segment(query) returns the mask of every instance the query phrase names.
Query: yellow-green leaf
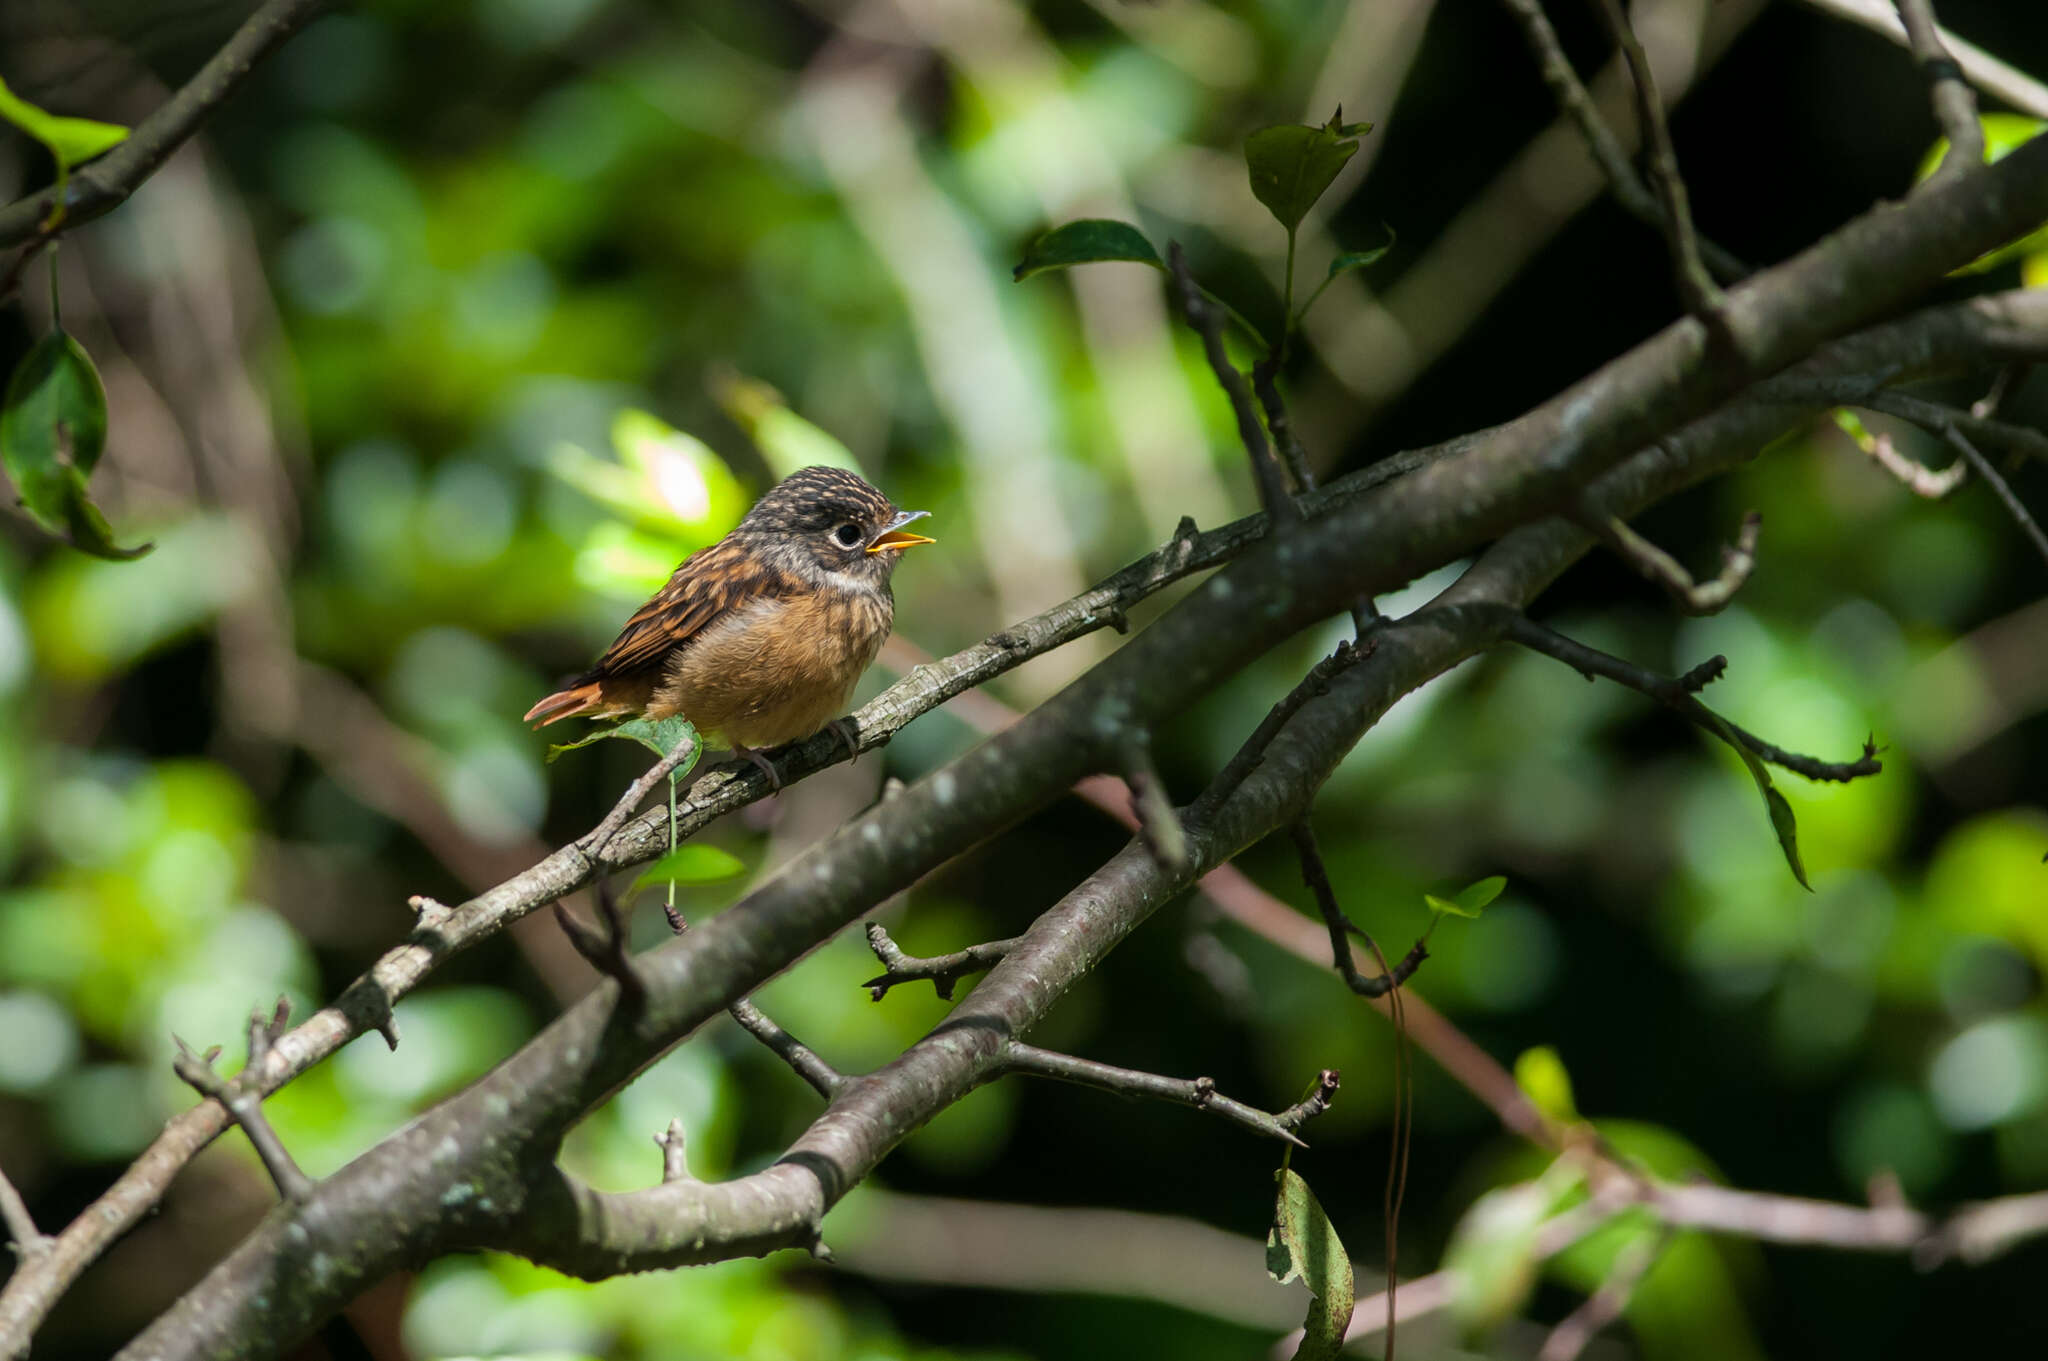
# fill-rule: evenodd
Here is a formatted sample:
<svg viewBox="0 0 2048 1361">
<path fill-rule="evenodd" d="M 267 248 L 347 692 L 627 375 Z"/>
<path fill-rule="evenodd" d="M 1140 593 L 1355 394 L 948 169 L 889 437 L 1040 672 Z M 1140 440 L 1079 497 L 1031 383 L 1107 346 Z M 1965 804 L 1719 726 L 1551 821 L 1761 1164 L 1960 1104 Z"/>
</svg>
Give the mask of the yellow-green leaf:
<svg viewBox="0 0 2048 1361">
<path fill-rule="evenodd" d="M 714 395 L 727 415 L 747 433 L 779 480 L 807 466 L 830 466 L 861 474 L 861 467 L 841 441 L 789 409 L 778 391 L 765 382 L 731 373 L 714 385 Z"/>
<path fill-rule="evenodd" d="M 1547 1118 L 1559 1124 L 1573 1124 L 1579 1120 L 1570 1077 L 1557 1051 L 1548 1045 L 1527 1049 L 1515 1060 L 1514 1079 L 1532 1104 Z"/>
<path fill-rule="evenodd" d="M 635 741 L 660 757 L 665 757 L 685 740 L 696 740 L 696 730 L 686 719 L 673 717 L 659 720 L 637 718 L 593 731 L 578 739 L 548 748 L 546 759 L 551 763 L 563 753 L 584 747 L 605 739 L 620 738 Z M 697 757 L 693 757 L 672 774 L 671 780 L 680 779 L 694 767 Z"/>
<path fill-rule="evenodd" d="M 1358 137 L 1372 128 L 1369 123 L 1343 124 L 1340 109 L 1330 122 L 1322 126 L 1280 125 L 1258 129 L 1247 137 L 1244 152 L 1252 192 L 1291 234 L 1358 149 Z"/>
<path fill-rule="evenodd" d="M 717 847 L 693 843 L 680 846 L 646 867 L 634 881 L 631 891 L 637 892 L 647 887 L 672 882 L 685 885 L 713 883 L 732 878 L 745 871 L 745 864 L 737 857 Z"/>
<path fill-rule="evenodd" d="M 1295 1361 L 1330 1361 L 1340 1355 L 1355 1303 L 1355 1277 L 1347 1251 L 1306 1181 L 1288 1166 L 1275 1173 L 1279 1186 L 1267 1247 L 1268 1273 L 1282 1285 L 1299 1277 L 1313 1294 Z"/>
<path fill-rule="evenodd" d="M 126 126 L 87 119 L 51 114 L 16 95 L 0 79 L 0 116 L 46 147 L 58 164 L 60 177 L 76 166 L 106 152 L 127 138 L 129 130 Z"/>
</svg>

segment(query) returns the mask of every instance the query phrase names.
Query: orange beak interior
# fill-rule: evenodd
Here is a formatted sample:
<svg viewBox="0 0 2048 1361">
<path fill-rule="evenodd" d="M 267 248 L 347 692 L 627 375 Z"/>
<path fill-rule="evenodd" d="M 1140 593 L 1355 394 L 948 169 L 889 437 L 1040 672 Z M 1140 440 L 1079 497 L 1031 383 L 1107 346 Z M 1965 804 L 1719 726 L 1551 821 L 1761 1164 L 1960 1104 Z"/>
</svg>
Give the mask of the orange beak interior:
<svg viewBox="0 0 2048 1361">
<path fill-rule="evenodd" d="M 934 539 L 904 530 L 898 529 L 885 532 L 867 546 L 866 553 L 877 553 L 885 551 L 899 551 L 918 545 L 935 543 Z"/>
</svg>

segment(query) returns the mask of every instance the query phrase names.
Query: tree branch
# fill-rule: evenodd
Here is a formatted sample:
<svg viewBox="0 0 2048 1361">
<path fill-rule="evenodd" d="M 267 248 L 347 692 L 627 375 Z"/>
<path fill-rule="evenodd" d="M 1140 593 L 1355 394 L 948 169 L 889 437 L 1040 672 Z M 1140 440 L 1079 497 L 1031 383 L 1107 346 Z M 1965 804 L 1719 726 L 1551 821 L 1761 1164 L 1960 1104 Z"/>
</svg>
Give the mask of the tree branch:
<svg viewBox="0 0 2048 1361">
<path fill-rule="evenodd" d="M 1664 590 L 1684 614 L 1698 616 L 1716 613 L 1725 607 L 1754 570 L 1761 515 L 1753 510 L 1743 517 L 1735 545 L 1723 545 L 1723 569 L 1713 578 L 1697 583 L 1680 563 L 1616 516 L 1582 513 L 1576 518 L 1637 572 Z"/>
<path fill-rule="evenodd" d="M 1014 1042 L 1006 1047 L 997 1066 L 999 1074 L 1037 1076 L 1083 1085 L 1129 1097 L 1144 1097 L 1185 1105 L 1210 1113 L 1258 1133 L 1300 1147 L 1308 1147 L 1294 1132 L 1302 1122 L 1326 1109 L 1337 1085 L 1335 1070 L 1327 1070 L 1310 1100 L 1277 1114 L 1264 1112 L 1216 1093 L 1214 1080 L 1208 1077 L 1183 1080 L 1132 1070 Z"/>
<path fill-rule="evenodd" d="M 1965 74 L 1978 89 L 1997 98 L 2015 109 L 2048 120 L 2048 86 L 1946 30 L 1937 29 L 1938 38 L 1953 53 Z M 1804 0 L 1808 7 L 1876 32 L 1904 49 L 1912 46 L 1894 5 L 1886 0 Z"/>
<path fill-rule="evenodd" d="M 3 1172 L 0 1170 L 0 1225 L 5 1227 L 11 1239 L 11 1246 L 18 1257 L 24 1261 L 47 1251 L 53 1240 L 39 1231 L 25 1201 Z"/>
<path fill-rule="evenodd" d="M 1385 996 L 1404 984 L 1428 957 L 1425 941 L 1419 939 L 1406 956 L 1397 964 L 1370 978 L 1357 969 L 1346 932 L 1357 935 L 1376 956 L 1379 952 L 1370 935 L 1348 918 L 1339 905 L 1309 822 L 1304 817 L 1288 828 L 1300 862 L 1303 880 L 1314 895 L 1328 931 L 1334 963 L 1350 990 L 1367 999 Z"/>
<path fill-rule="evenodd" d="M 332 7 L 332 0 L 266 0 L 180 90 L 145 119 L 112 151 L 70 175 L 58 227 L 59 231 L 102 216 L 122 203 L 239 88 L 258 63 L 305 25 Z M 53 186 L 0 209 L 0 247 L 32 241 L 43 234 L 43 225 L 59 208 Z"/>
<path fill-rule="evenodd" d="M 1650 183 L 1657 196 L 1664 233 L 1671 256 L 1678 291 L 1688 312 L 1699 318 L 1718 337 L 1726 331 L 1722 315 L 1726 299 L 1702 260 L 1699 238 L 1692 218 L 1688 193 L 1678 165 L 1663 105 L 1647 55 L 1635 34 L 1618 0 L 1593 0 L 1630 68 L 1636 92 L 1636 104 L 1647 154 Z"/>
<path fill-rule="evenodd" d="M 1950 146 L 1929 181 L 1949 179 L 1984 161 L 1985 141 L 1974 94 L 1961 69 L 1946 47 L 1937 26 L 1930 0 L 1895 0 L 1912 51 L 1927 80 L 1933 112 Z"/>
<path fill-rule="evenodd" d="M 1301 512 L 1289 493 L 1285 476 L 1261 426 L 1243 375 L 1229 359 L 1222 335 L 1223 320 L 1219 309 L 1205 299 L 1189 271 L 1184 252 L 1177 241 L 1169 244 L 1168 258 L 1178 297 L 1190 327 L 1200 336 L 1209 365 L 1228 398 L 1236 420 L 1240 440 L 1249 457 L 1260 492 L 1262 506 L 1275 525 L 1284 530 L 1300 520 Z"/>
<path fill-rule="evenodd" d="M 918 980 L 931 980 L 938 998 L 951 1001 L 956 982 L 963 975 L 989 970 L 1019 944 L 1021 937 L 977 944 L 949 954 L 927 958 L 910 956 L 898 947 L 879 923 L 869 922 L 866 928 L 867 943 L 884 967 L 886 972 L 860 985 L 869 989 L 873 1000 L 880 1001 L 892 987 Z"/>
<path fill-rule="evenodd" d="M 219 1048 L 209 1048 L 204 1055 L 196 1054 L 179 1038 L 174 1066 L 178 1076 L 204 1096 L 219 1101 L 240 1125 L 286 1203 L 304 1201 L 314 1185 L 291 1156 L 262 1111 L 262 1093 L 252 1084 L 241 1080 L 223 1081 L 211 1067 Z M 273 1012 L 267 1016 L 260 1009 L 252 1013 L 248 1027 L 248 1057 L 245 1072 L 260 1069 L 276 1041 L 285 1033 L 289 1018 L 289 999 L 280 998 Z"/>
<path fill-rule="evenodd" d="M 831 1100 L 846 1080 L 845 1076 L 775 1022 L 750 1001 L 742 999 L 728 1006 L 729 1013 L 737 1023 L 783 1061 L 821 1096 Z"/>
<path fill-rule="evenodd" d="M 1603 173 L 1617 202 L 1632 216 L 1664 233 L 1666 216 L 1657 199 L 1637 173 L 1623 147 L 1564 52 L 1540 0 L 1502 0 L 1505 7 L 1520 26 L 1545 82 L 1563 113 L 1576 124 L 1592 156 Z M 1715 278 L 1727 284 L 1747 276 L 1750 268 L 1729 252 L 1704 237 L 1698 239 L 1701 256 Z"/>
</svg>

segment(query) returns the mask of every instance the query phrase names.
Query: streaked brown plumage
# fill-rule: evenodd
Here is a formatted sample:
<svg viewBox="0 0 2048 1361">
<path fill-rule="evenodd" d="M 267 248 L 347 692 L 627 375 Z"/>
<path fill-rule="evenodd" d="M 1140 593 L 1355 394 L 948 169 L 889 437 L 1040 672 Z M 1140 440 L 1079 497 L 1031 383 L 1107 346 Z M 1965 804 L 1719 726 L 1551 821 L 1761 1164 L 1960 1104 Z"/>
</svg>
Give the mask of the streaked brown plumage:
<svg viewBox="0 0 2048 1361">
<path fill-rule="evenodd" d="M 773 487 L 726 538 L 686 558 L 662 589 L 635 613 L 593 668 L 569 686 L 541 700 L 525 716 L 539 727 L 565 717 L 684 716 L 703 734 L 740 750 L 774 746 L 815 733 L 840 714 L 894 622 L 890 576 L 903 548 L 932 541 L 901 528 L 925 512 L 902 512 L 862 478 L 839 469 L 811 466 Z"/>
</svg>

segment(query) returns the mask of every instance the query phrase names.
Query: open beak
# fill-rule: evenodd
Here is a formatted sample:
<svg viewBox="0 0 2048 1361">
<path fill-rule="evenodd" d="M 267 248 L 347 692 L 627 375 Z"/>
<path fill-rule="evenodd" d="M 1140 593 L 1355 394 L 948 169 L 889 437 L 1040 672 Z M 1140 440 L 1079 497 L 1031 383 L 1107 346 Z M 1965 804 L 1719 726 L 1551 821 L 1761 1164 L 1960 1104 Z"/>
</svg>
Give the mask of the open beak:
<svg viewBox="0 0 2048 1361">
<path fill-rule="evenodd" d="M 904 530 L 902 526 L 928 516 L 928 511 L 905 511 L 896 515 L 886 528 L 868 542 L 865 551 L 870 554 L 888 551 L 900 551 L 916 545 L 934 543 L 934 539 Z"/>
</svg>

